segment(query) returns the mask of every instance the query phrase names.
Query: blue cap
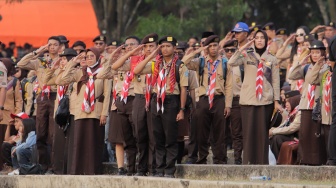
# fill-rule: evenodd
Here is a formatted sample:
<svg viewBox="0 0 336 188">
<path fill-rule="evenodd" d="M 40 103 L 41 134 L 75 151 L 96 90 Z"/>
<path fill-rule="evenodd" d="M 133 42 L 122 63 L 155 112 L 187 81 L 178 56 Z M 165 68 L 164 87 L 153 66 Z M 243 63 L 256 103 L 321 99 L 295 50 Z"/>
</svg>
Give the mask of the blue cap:
<svg viewBox="0 0 336 188">
<path fill-rule="evenodd" d="M 249 28 L 247 24 L 243 22 L 238 22 L 232 30 L 232 32 L 249 32 Z"/>
</svg>

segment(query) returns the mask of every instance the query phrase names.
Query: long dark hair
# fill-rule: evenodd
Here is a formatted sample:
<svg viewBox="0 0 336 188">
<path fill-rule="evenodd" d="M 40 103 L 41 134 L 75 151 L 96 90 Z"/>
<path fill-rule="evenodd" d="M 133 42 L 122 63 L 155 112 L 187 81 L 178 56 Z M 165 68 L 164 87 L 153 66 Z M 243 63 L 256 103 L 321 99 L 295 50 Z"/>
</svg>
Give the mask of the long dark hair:
<svg viewBox="0 0 336 188">
<path fill-rule="evenodd" d="M 290 62 L 292 62 L 295 54 L 297 53 L 298 44 L 299 44 L 295 38 L 293 45 L 292 46 L 290 57 Z M 309 34 L 310 31 L 308 27 L 306 26 L 301 26 L 297 28 L 296 31 L 299 29 L 303 29 L 306 35 Z"/>
<path fill-rule="evenodd" d="M 18 78 L 21 82 L 24 78 L 28 78 L 27 77 L 29 70 L 18 68 L 15 69 L 20 69 L 21 70 L 21 74 L 19 78 Z"/>
<path fill-rule="evenodd" d="M 24 143 L 26 140 L 28 136 L 28 135 L 31 131 L 35 131 L 36 129 L 36 124 L 34 119 L 30 118 L 28 119 L 23 119 L 22 122 L 24 129 L 22 137 L 22 139 L 21 143 Z"/>
</svg>

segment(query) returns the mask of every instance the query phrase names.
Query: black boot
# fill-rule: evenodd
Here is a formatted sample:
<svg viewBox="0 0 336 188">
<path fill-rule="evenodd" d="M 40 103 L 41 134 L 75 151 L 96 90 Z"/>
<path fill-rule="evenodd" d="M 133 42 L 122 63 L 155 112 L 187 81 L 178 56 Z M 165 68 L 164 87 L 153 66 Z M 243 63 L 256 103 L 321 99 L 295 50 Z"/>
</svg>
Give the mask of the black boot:
<svg viewBox="0 0 336 188">
<path fill-rule="evenodd" d="M 184 149 L 185 145 L 183 140 L 182 142 L 178 142 L 178 151 L 177 160 L 177 164 L 181 164 L 183 156 L 184 156 Z"/>
<path fill-rule="evenodd" d="M 122 176 L 126 175 L 127 173 L 127 171 L 122 167 L 120 168 L 118 168 L 118 172 L 117 175 Z"/>
</svg>

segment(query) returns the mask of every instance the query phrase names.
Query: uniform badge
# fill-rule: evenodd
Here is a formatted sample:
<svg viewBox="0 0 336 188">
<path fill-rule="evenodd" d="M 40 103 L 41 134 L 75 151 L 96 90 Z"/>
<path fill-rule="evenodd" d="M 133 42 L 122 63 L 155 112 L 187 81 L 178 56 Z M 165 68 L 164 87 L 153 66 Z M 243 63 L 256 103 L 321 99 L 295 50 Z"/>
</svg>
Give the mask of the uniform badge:
<svg viewBox="0 0 336 188">
<path fill-rule="evenodd" d="M 151 42 L 154 42 L 154 37 L 153 39 L 152 37 L 148 39 L 150 43 Z"/>
<path fill-rule="evenodd" d="M 281 30 L 280 33 L 281 34 L 283 34 L 281 35 L 285 34 L 285 31 L 283 30 Z"/>
<path fill-rule="evenodd" d="M 123 81 L 123 76 L 124 75 L 120 74 L 120 80 Z"/>
<path fill-rule="evenodd" d="M 103 41 L 104 41 L 104 36 L 100 36 L 100 40 Z"/>
<path fill-rule="evenodd" d="M 4 76 L 4 72 L 2 71 L 0 71 L 0 76 Z"/>
<path fill-rule="evenodd" d="M 93 78 L 92 74 L 91 76 L 89 76 L 90 79 L 94 79 Z"/>
<path fill-rule="evenodd" d="M 266 66 L 271 66 L 271 62 L 266 62 L 266 64 L 265 62 Z"/>
<path fill-rule="evenodd" d="M 116 46 L 117 44 L 117 42 L 115 41 L 111 43 L 113 44 L 112 45 Z"/>
<path fill-rule="evenodd" d="M 240 78 L 236 78 L 236 83 L 240 83 Z"/>
<path fill-rule="evenodd" d="M 184 74 L 185 77 L 188 77 L 189 75 L 189 71 L 186 71 Z"/>
<path fill-rule="evenodd" d="M 140 82 L 141 82 L 141 78 L 140 75 L 137 75 L 137 81 Z"/>
<path fill-rule="evenodd" d="M 265 30 L 269 30 L 270 28 L 271 27 L 267 26 L 266 25 Z"/>
<path fill-rule="evenodd" d="M 173 40 L 173 37 L 167 37 L 167 41 L 170 42 L 174 41 Z"/>
</svg>

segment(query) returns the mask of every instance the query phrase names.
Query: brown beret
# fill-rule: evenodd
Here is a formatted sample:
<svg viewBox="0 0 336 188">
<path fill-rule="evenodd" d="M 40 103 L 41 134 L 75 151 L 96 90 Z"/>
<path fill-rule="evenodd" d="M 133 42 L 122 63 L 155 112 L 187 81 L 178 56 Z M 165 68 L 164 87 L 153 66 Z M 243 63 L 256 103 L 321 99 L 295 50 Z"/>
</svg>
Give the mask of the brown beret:
<svg viewBox="0 0 336 188">
<path fill-rule="evenodd" d="M 226 47 L 238 47 L 238 41 L 234 39 L 232 40 L 227 41 L 224 45 L 224 49 Z"/>
<path fill-rule="evenodd" d="M 176 38 L 175 38 L 171 36 L 166 36 L 162 37 L 159 41 L 159 44 L 161 44 L 165 42 L 168 43 L 170 43 L 174 46 L 176 46 L 177 41 Z"/>
<path fill-rule="evenodd" d="M 157 42 L 158 38 L 158 35 L 156 33 L 152 33 L 147 35 L 142 39 L 141 44 L 152 43 L 153 42 Z"/>
<path fill-rule="evenodd" d="M 206 46 L 213 42 L 219 42 L 219 36 L 217 35 L 212 35 L 208 37 L 204 42 L 204 46 Z"/>
</svg>

